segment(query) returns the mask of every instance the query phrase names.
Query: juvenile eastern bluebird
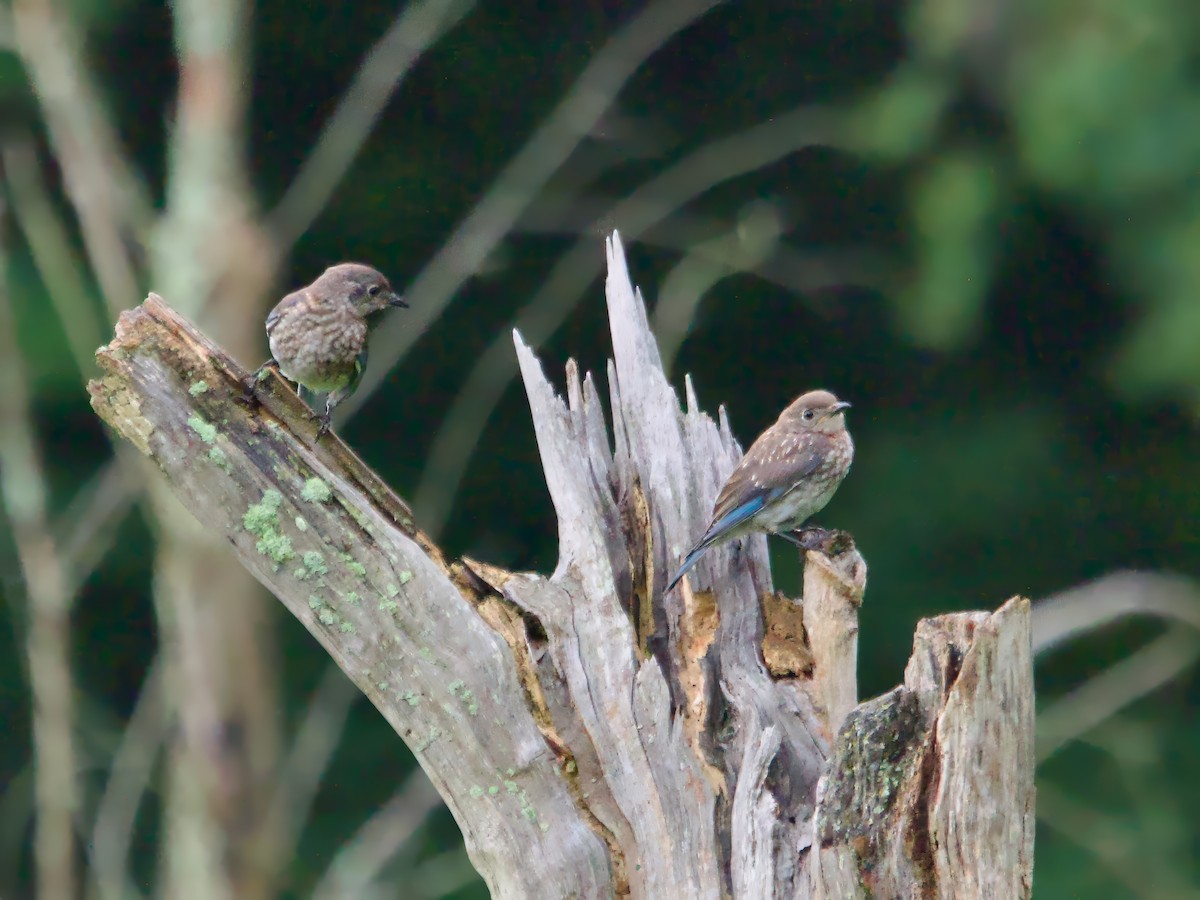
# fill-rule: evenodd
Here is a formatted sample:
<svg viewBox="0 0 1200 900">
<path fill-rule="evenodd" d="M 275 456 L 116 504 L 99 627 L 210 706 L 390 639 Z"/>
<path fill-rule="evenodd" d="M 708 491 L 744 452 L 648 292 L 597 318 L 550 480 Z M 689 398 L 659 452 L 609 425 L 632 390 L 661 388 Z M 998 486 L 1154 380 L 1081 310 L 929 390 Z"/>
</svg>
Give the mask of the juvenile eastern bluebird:
<svg viewBox="0 0 1200 900">
<path fill-rule="evenodd" d="M 299 396 L 311 407 L 319 393 L 327 394 L 325 412 L 317 417 L 321 423 L 317 438 L 329 431 L 332 412 L 336 406 L 352 394 L 359 384 L 367 362 L 367 316 L 390 307 L 408 307 L 409 303 L 393 292 L 387 279 L 371 266 L 355 263 L 343 263 L 330 267 L 311 284 L 285 296 L 266 317 L 266 328 L 272 357 L 251 376 L 250 388 L 268 367 L 275 367 L 288 379 L 297 383 Z"/>
<path fill-rule="evenodd" d="M 803 543 L 790 533 L 826 506 L 848 472 L 853 458 L 853 442 L 846 428 L 843 411 L 851 406 L 826 390 L 814 390 L 801 395 L 782 412 L 777 421 L 755 441 L 719 492 L 707 530 L 687 556 L 668 586 L 669 591 L 710 547 L 733 538 L 755 533 L 777 534 L 803 547 Z"/>
</svg>

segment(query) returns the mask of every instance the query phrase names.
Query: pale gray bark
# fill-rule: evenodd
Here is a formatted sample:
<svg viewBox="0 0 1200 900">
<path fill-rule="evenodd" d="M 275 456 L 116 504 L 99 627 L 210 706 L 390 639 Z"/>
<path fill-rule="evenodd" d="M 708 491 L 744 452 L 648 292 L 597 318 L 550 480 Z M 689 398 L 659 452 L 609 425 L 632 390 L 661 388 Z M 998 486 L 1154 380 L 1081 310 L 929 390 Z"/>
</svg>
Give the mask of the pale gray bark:
<svg viewBox="0 0 1200 900">
<path fill-rule="evenodd" d="M 233 402 L 240 369 L 155 297 L 122 319 L 115 342 L 99 354 L 107 376 L 91 386 L 96 411 L 156 462 L 205 527 L 224 533 L 245 565 L 305 624 L 412 748 L 463 828 L 470 855 L 496 897 L 747 898 L 893 896 L 1028 897 L 1032 856 L 1032 689 L 1028 603 L 1013 600 L 996 614 L 972 613 L 921 622 L 904 687 L 856 708 L 857 615 L 866 581 L 866 566 L 847 535 L 837 533 L 807 557 L 802 602 L 773 592 L 764 537 L 714 549 L 676 591 L 663 595 L 665 580 L 704 522 L 717 490 L 741 454 L 723 414 L 717 423 L 700 411 L 689 382 L 685 412 L 663 372 L 641 298 L 632 290 L 617 238 L 609 244 L 608 298 L 614 357 L 607 370 L 611 438 L 596 383 L 568 363 L 565 398 L 558 397 L 532 350 L 514 336 L 547 481 L 559 522 L 560 559 L 551 577 L 513 573 L 476 561 L 451 562 L 414 526 L 408 508 L 335 438 L 313 444 L 315 429 L 288 388 L 269 380 L 262 410 L 251 412 Z"/>
</svg>

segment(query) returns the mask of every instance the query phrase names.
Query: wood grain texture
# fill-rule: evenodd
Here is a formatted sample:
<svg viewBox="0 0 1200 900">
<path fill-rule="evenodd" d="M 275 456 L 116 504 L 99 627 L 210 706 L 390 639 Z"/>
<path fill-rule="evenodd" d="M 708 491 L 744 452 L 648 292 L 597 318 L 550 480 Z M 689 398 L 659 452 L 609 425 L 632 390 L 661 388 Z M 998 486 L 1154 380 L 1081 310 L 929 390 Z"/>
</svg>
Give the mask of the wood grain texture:
<svg viewBox="0 0 1200 900">
<path fill-rule="evenodd" d="M 94 408 L 110 425 L 152 459 L 204 528 L 224 534 L 240 560 L 305 626 L 414 751 L 463 830 L 471 858 L 496 897 L 592 897 L 612 894 L 612 873 L 605 845 L 571 795 L 558 758 L 550 751 L 524 700 L 517 663 L 505 640 L 477 612 L 481 598 L 413 524 L 408 507 L 336 439 L 314 443 L 316 426 L 289 387 L 274 377 L 265 384 L 262 409 L 251 411 L 235 401 L 244 371 L 153 294 L 142 306 L 121 315 L 115 340 L 97 354 L 105 376 L 89 385 Z"/>
<path fill-rule="evenodd" d="M 559 561 L 551 576 L 510 572 L 477 560 L 448 561 L 416 526 L 406 505 L 334 437 L 314 445 L 316 426 L 282 380 L 264 382 L 262 408 L 248 409 L 233 400 L 241 370 L 155 296 L 121 320 L 116 341 L 99 354 L 106 376 L 91 386 L 96 411 L 157 463 L 205 527 L 224 533 L 242 561 L 309 629 L 412 748 L 462 827 L 471 856 L 496 897 L 581 898 L 1028 897 L 1032 855 L 1032 684 L 1028 603 L 1013 600 L 995 614 L 960 614 L 921 622 L 904 685 L 860 706 L 855 681 L 858 621 L 867 568 L 848 536 L 837 532 L 807 555 L 802 600 L 774 592 L 761 535 L 713 549 L 677 591 L 662 593 L 671 571 L 702 529 L 717 492 L 742 455 L 722 409 L 715 420 L 701 411 L 689 380 L 683 407 L 665 376 L 640 295 L 632 288 L 619 238 L 609 240 L 607 296 L 614 355 L 606 371 L 609 422 L 597 381 L 569 362 L 561 395 L 519 333 L 513 336 L 560 537 Z"/>
</svg>

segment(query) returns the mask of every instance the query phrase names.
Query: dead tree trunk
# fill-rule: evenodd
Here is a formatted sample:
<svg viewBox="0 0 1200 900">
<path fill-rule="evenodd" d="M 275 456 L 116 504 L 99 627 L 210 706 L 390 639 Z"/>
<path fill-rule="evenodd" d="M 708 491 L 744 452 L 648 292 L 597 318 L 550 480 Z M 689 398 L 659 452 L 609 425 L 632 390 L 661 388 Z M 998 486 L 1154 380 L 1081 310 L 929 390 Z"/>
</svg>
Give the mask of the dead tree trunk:
<svg viewBox="0 0 1200 900">
<path fill-rule="evenodd" d="M 203 526 L 226 536 L 245 566 L 309 629 L 412 749 L 462 827 L 471 858 L 496 898 L 537 898 L 1004 897 L 1030 896 L 1033 824 L 1033 702 L 1028 601 L 1015 599 L 996 612 L 949 615 L 921 622 L 903 687 L 856 707 L 856 618 L 867 576 L 863 561 L 845 534 L 807 555 L 802 602 L 773 592 L 763 537 L 713 551 L 678 592 L 662 595 L 668 572 L 694 537 L 740 451 L 722 414 L 719 425 L 700 410 L 689 383 L 685 413 L 663 373 L 641 299 L 632 289 L 617 237 L 609 242 L 608 302 L 614 351 L 607 378 L 613 433 L 610 439 L 596 383 L 568 363 L 565 401 L 556 395 L 533 352 L 514 335 L 546 477 L 559 520 L 560 562 L 551 577 L 509 572 L 473 560 L 449 561 L 417 528 L 406 505 L 335 438 L 314 443 L 316 428 L 289 387 L 272 379 L 261 409 L 251 412 L 234 401 L 244 371 L 154 295 L 120 320 L 115 341 L 97 354 L 106 376 L 89 386 L 97 413 L 153 460 Z"/>
</svg>

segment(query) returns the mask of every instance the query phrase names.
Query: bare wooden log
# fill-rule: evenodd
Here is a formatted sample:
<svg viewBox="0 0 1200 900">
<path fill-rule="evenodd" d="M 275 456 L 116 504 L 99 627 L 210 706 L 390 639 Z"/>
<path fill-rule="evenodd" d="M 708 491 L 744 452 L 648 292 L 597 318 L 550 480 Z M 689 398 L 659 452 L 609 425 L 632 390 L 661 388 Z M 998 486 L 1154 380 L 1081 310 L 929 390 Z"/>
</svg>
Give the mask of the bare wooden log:
<svg viewBox="0 0 1200 900">
<path fill-rule="evenodd" d="M 813 898 L 904 897 L 1030 897 L 1034 814 L 1033 703 L 1029 601 L 1016 598 L 993 614 L 961 612 L 920 622 L 904 685 L 853 710 L 840 732 L 830 766 L 819 787 L 815 827 L 818 845 L 810 890 Z"/>
<path fill-rule="evenodd" d="M 115 341 L 97 355 L 106 375 L 89 386 L 94 407 L 106 421 L 156 463 L 199 522 L 226 537 L 240 560 L 309 630 L 415 752 L 465 833 L 472 860 L 497 897 L 588 897 L 612 894 L 612 872 L 605 846 L 570 793 L 561 760 L 547 745 L 525 700 L 522 664 L 478 610 L 485 600 L 472 577 L 446 559 L 413 524 L 408 508 L 339 441 L 314 442 L 316 427 L 296 396 L 281 381 L 268 382 L 263 408 L 253 414 L 238 403 L 244 371 L 153 294 L 142 306 L 121 315 Z"/>
<path fill-rule="evenodd" d="M 240 369 L 155 296 L 121 320 L 115 342 L 99 354 L 106 376 L 91 386 L 96 411 L 151 458 L 205 526 L 225 534 L 243 563 L 303 622 L 412 748 L 462 826 L 470 855 L 496 897 L 768 898 L 858 896 L 882 883 L 880 896 L 929 896 L 930 872 L 945 896 L 1028 896 L 1032 830 L 1032 697 L 1027 604 L 922 624 L 905 687 L 855 709 L 857 620 L 867 568 L 846 534 L 807 554 L 803 602 L 773 591 L 763 537 L 715 548 L 676 592 L 662 593 L 668 574 L 695 537 L 721 484 L 741 455 L 723 411 L 716 422 L 700 411 L 689 381 L 684 412 L 662 370 L 643 304 L 630 283 L 620 242 L 608 246 L 608 302 L 614 354 L 607 373 L 611 439 L 596 382 L 568 363 L 565 398 L 558 397 L 532 350 L 514 335 L 546 477 L 559 522 L 560 559 L 552 576 L 512 573 L 473 559 L 452 563 L 414 526 L 408 507 L 334 437 L 314 444 L 315 426 L 288 387 L 272 378 L 258 411 L 238 405 Z M 984 810 L 1011 823 L 995 828 Z M 993 741 L 982 753 L 973 736 Z"/>
</svg>

